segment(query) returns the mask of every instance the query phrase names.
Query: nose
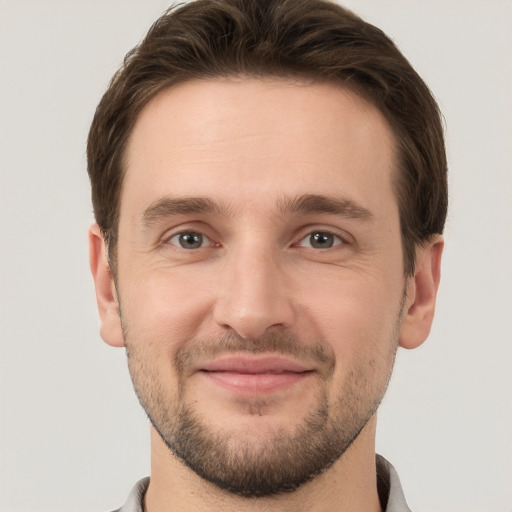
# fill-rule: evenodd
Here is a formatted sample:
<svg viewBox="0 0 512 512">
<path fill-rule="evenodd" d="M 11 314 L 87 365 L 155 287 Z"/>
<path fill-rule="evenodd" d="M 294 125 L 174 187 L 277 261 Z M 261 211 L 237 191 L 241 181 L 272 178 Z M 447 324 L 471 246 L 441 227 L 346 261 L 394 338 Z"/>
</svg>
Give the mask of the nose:
<svg viewBox="0 0 512 512">
<path fill-rule="evenodd" d="M 219 286 L 217 292 L 217 298 L 214 309 L 214 318 L 217 324 L 223 328 L 233 330 L 240 336 L 247 339 L 255 339 L 263 335 L 268 328 L 275 327 L 289 327 L 294 321 L 293 297 L 284 272 L 280 268 L 278 260 L 271 251 L 255 250 L 248 247 L 240 250 L 225 262 L 226 264 L 222 274 L 218 276 Z"/>
</svg>

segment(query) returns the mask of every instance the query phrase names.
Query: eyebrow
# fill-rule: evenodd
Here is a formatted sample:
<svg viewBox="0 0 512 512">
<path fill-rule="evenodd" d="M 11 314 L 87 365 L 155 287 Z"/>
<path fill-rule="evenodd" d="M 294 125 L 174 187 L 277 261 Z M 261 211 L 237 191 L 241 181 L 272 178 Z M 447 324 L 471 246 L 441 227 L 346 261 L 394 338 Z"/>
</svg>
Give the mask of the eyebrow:
<svg viewBox="0 0 512 512">
<path fill-rule="evenodd" d="M 360 205 L 354 201 L 348 198 L 309 194 L 305 194 L 294 198 L 289 198 L 285 197 L 278 202 L 278 206 L 282 214 L 291 213 L 313 214 L 314 213 L 325 213 L 343 216 L 346 218 L 364 220 L 370 220 L 374 217 L 370 210 Z"/>
<path fill-rule="evenodd" d="M 324 213 L 338 215 L 350 219 L 369 220 L 373 218 L 371 211 L 348 198 L 309 194 L 305 194 L 295 197 L 284 197 L 277 201 L 277 207 L 282 215 L 298 213 L 299 214 L 315 214 Z M 176 216 L 195 214 L 213 214 L 229 215 L 234 213 L 234 209 L 217 203 L 208 198 L 202 197 L 172 197 L 166 196 L 152 203 L 143 213 L 142 218 L 143 226 L 148 229 L 156 223 L 164 219 Z"/>
<path fill-rule="evenodd" d="M 198 197 L 180 197 L 176 198 L 170 197 L 163 197 L 150 205 L 144 212 L 142 218 L 144 227 L 148 228 L 163 219 L 170 217 L 182 215 L 202 213 L 220 213 L 224 210 L 218 204 L 208 198 Z"/>
</svg>

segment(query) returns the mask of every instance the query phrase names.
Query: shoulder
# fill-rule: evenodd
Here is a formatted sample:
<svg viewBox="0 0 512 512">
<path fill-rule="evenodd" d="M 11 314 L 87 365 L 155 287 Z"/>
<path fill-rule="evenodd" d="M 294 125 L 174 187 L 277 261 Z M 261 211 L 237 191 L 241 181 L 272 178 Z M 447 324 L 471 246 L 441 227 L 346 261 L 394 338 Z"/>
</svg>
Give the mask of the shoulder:
<svg viewBox="0 0 512 512">
<path fill-rule="evenodd" d="M 143 505 L 142 505 L 144 496 L 149 484 L 149 476 L 138 481 L 132 489 L 125 502 L 122 507 L 112 512 L 143 512 Z"/>
</svg>

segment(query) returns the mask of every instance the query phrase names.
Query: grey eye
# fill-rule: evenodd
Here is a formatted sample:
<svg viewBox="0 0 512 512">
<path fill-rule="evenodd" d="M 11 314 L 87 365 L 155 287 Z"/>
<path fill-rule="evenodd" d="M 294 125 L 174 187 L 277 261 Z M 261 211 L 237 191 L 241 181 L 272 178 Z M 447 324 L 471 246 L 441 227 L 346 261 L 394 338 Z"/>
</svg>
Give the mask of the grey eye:
<svg viewBox="0 0 512 512">
<path fill-rule="evenodd" d="M 329 232 L 318 231 L 311 233 L 301 240 L 299 246 L 305 247 L 309 247 L 317 249 L 327 249 L 332 247 L 336 245 L 340 245 L 343 241 L 340 237 Z"/>
<path fill-rule="evenodd" d="M 182 232 L 173 236 L 169 239 L 169 243 L 176 246 L 180 247 L 184 249 L 197 249 L 209 245 L 210 242 L 208 238 L 202 234 L 197 232 Z"/>
</svg>

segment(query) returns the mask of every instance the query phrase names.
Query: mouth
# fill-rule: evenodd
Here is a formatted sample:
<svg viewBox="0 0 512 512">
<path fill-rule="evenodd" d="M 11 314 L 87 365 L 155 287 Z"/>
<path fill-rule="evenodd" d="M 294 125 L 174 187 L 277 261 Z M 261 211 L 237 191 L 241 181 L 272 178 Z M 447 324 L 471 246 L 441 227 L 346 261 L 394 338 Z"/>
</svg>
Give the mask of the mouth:
<svg viewBox="0 0 512 512">
<path fill-rule="evenodd" d="M 199 371 L 213 384 L 236 393 L 245 394 L 261 394 L 275 392 L 292 386 L 306 379 L 314 373 L 316 369 L 284 357 L 278 356 L 233 355 L 215 360 L 202 366 Z"/>
</svg>

